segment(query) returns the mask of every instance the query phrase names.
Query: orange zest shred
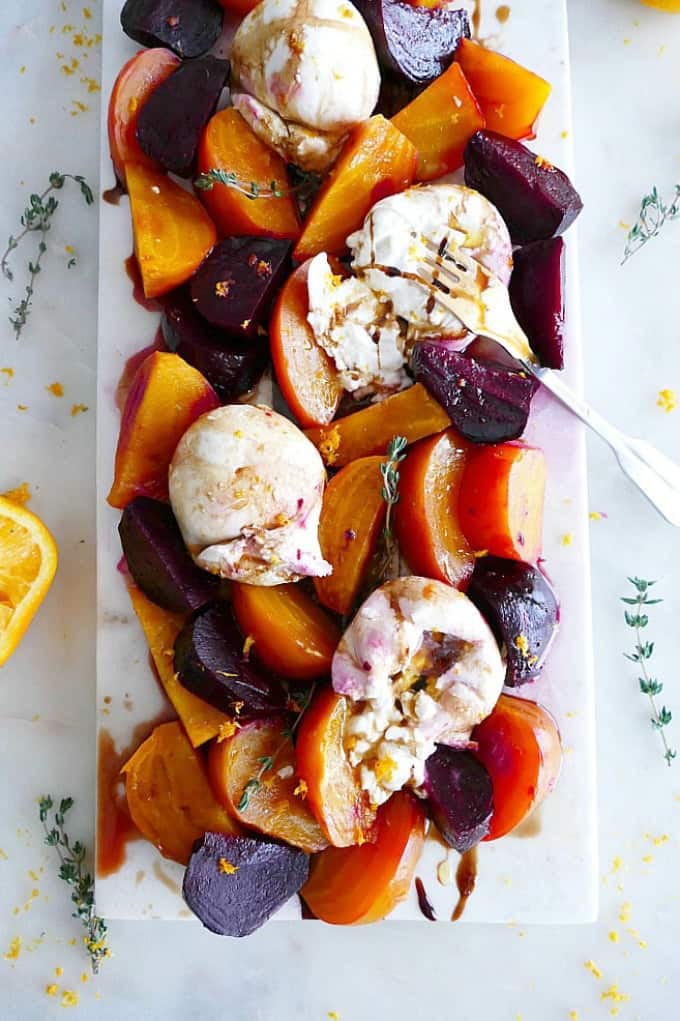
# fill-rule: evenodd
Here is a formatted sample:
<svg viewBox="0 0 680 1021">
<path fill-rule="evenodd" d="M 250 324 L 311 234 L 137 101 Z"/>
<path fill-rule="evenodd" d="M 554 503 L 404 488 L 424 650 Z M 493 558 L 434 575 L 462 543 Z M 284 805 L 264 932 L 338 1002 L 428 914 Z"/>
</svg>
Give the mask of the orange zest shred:
<svg viewBox="0 0 680 1021">
<path fill-rule="evenodd" d="M 293 792 L 294 795 L 300 797 L 302 801 L 307 797 L 308 789 L 308 785 L 304 779 L 300 778 L 298 781 L 297 785 Z"/>
<path fill-rule="evenodd" d="M 227 875 L 231 875 L 235 874 L 238 870 L 238 866 L 234 865 L 225 858 L 220 858 L 219 860 L 218 867 L 221 874 Z"/>
</svg>

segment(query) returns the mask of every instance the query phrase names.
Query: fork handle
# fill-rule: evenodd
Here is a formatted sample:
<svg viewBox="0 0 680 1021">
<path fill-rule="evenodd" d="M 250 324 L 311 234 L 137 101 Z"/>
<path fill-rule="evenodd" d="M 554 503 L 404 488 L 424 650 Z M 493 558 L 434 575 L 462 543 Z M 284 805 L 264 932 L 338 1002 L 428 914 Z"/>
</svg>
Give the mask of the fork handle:
<svg viewBox="0 0 680 1021">
<path fill-rule="evenodd" d="M 625 435 L 596 411 L 582 398 L 567 386 L 559 374 L 551 369 L 540 367 L 524 361 L 523 367 L 536 378 L 564 405 L 606 441 L 615 451 L 620 444 L 626 441 Z"/>
<path fill-rule="evenodd" d="M 565 406 L 608 443 L 615 454 L 622 470 L 636 485 L 662 516 L 673 525 L 680 526 L 680 467 L 648 443 L 629 437 L 603 417 L 567 386 L 556 372 L 524 362 L 524 368 L 536 378 Z"/>
</svg>

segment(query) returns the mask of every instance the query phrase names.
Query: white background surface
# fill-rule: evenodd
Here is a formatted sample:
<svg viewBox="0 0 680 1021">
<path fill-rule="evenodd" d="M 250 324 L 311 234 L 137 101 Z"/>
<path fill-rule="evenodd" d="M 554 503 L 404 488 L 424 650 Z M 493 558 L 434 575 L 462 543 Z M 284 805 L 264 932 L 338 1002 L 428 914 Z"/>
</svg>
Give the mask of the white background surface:
<svg viewBox="0 0 680 1021">
<path fill-rule="evenodd" d="M 228 1017 L 230 1021 L 318 1021 L 334 1010 L 342 1021 L 405 1020 L 422 1014 L 495 1021 L 554 1021 L 576 1010 L 583 1021 L 608 1017 L 614 1001 L 601 998 L 613 982 L 631 999 L 617 1004 L 622 1020 L 673 1018 L 677 1010 L 679 908 L 680 762 L 667 770 L 632 671 L 621 655 L 629 640 L 617 599 L 630 572 L 656 578 L 667 602 L 653 611 L 658 673 L 667 681 L 667 702 L 680 713 L 678 608 L 679 538 L 623 480 L 610 456 L 595 440 L 590 446 L 591 508 L 609 516 L 592 524 L 597 688 L 601 899 L 600 920 L 593 926 L 560 927 L 386 925 L 355 930 L 278 925 L 242 942 L 218 940 L 191 924 L 113 922 L 109 938 L 115 955 L 97 981 L 79 982 L 86 960 L 68 940 L 80 936 L 47 848 L 41 846 L 33 798 L 47 787 L 78 797 L 70 828 L 91 842 L 94 712 L 94 584 L 93 415 L 70 416 L 72 403 L 94 404 L 96 213 L 84 209 L 76 192 L 65 189 L 32 319 L 20 346 L 0 318 L 0 367 L 13 366 L 16 376 L 0 387 L 0 489 L 28 480 L 35 493 L 31 506 L 47 519 L 59 542 L 63 562 L 55 586 L 27 641 L 0 678 L 0 848 L 0 953 L 20 934 L 26 947 L 16 963 L 0 959 L 0 1011 L 9 1021 L 51 1017 L 63 1009 L 43 991 L 48 981 L 79 990 L 79 1016 L 107 1019 Z M 672 225 L 622 270 L 618 264 L 625 234 L 618 221 L 633 221 L 643 192 L 654 182 L 668 194 L 680 176 L 680 19 L 647 10 L 628 0 L 570 0 L 577 182 L 587 206 L 580 220 L 581 269 L 588 397 L 620 423 L 679 455 L 680 409 L 668 416 L 654 405 L 659 388 L 680 386 L 677 265 L 680 224 Z M 97 96 L 58 67 L 77 52 L 58 27 L 65 22 L 96 32 L 97 2 L 90 3 L 94 19 L 85 22 L 78 2 L 62 15 L 58 0 L 6 1 L 0 14 L 0 101 L 4 131 L 0 167 L 2 239 L 12 231 L 27 192 L 40 186 L 52 169 L 83 173 L 94 183 L 98 159 Z M 97 76 L 97 51 L 82 61 L 85 75 Z M 67 243 L 79 251 L 79 266 L 67 272 Z M 44 387 L 59 379 L 66 396 L 55 399 Z M 70 117 L 73 98 L 91 109 Z M 590 958 L 602 972 L 600 981 L 583 964 Z M 37 884 L 27 874 L 44 866 Z"/>
</svg>

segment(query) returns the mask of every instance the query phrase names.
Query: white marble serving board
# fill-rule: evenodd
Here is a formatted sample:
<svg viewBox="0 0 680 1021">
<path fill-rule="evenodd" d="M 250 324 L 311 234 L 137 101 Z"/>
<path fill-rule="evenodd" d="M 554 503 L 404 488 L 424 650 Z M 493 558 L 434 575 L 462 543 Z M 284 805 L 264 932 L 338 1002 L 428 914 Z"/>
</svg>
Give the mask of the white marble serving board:
<svg viewBox="0 0 680 1021">
<path fill-rule="evenodd" d="M 480 848 L 478 885 L 463 918 L 469 922 L 582 923 L 593 921 L 597 913 L 594 715 L 590 577 L 584 429 L 546 395 L 538 394 L 526 438 L 544 448 L 548 464 L 544 549 L 545 567 L 561 598 L 562 626 L 543 677 L 521 693 L 546 705 L 558 720 L 565 753 L 560 783 L 539 812 L 533 836 L 512 835 Z M 125 196 L 117 207 L 100 201 L 97 469 L 98 582 L 97 719 L 121 747 L 128 744 L 135 726 L 158 715 L 166 701 L 150 670 L 146 643 L 131 607 L 122 577 L 116 568 L 121 552 L 116 528 L 120 513 L 106 505 L 120 420 L 113 396 L 126 359 L 154 340 L 158 317 L 135 303 L 123 263 L 132 250 L 128 202 Z M 550 160 L 572 173 L 569 65 L 566 14 L 562 0 L 514 0 L 509 21 L 501 27 L 495 17 L 495 2 L 482 12 L 481 37 L 495 36 L 493 45 L 550 80 L 554 88 L 541 120 L 535 147 Z M 127 861 L 113 876 L 97 879 L 97 902 L 102 915 L 113 918 L 187 918 L 189 914 L 179 895 L 182 868 L 161 858 L 150 844 L 139 840 L 128 845 Z M 113 185 L 106 130 L 107 99 L 119 68 L 139 48 L 122 34 L 119 23 L 120 0 L 104 0 L 101 150 L 101 190 Z M 573 227 L 567 237 L 568 313 L 566 380 L 577 389 L 581 388 L 582 359 L 577 282 L 576 234 Z M 443 887 L 437 880 L 437 865 L 445 855 L 440 843 L 428 842 L 418 870 L 439 919 L 448 920 L 457 897 L 454 886 Z M 413 891 L 390 918 L 423 920 Z M 279 912 L 278 919 L 300 919 L 296 899 Z M 451 851 L 452 872 L 458 857 Z"/>
</svg>

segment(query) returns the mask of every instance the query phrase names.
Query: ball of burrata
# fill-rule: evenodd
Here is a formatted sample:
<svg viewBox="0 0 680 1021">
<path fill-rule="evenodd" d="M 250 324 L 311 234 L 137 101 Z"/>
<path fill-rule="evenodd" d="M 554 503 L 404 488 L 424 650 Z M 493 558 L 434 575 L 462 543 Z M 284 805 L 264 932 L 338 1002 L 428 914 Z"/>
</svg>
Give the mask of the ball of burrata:
<svg viewBox="0 0 680 1021">
<path fill-rule="evenodd" d="M 326 477 L 321 457 L 315 447 L 292 422 L 265 406 L 229 405 L 204 414 L 191 425 L 178 444 L 169 471 L 169 499 L 189 552 L 199 567 L 227 579 L 262 586 L 271 586 L 294 581 L 306 576 L 326 576 L 332 569 L 323 558 L 318 541 L 318 526 Z"/>
<path fill-rule="evenodd" d="M 324 172 L 335 159 L 349 130 L 370 116 L 377 102 L 380 86 L 380 73 L 371 35 L 361 15 L 348 0 L 263 0 L 245 18 L 236 32 L 231 53 L 232 101 L 258 136 L 286 159 L 309 171 Z"/>
</svg>

